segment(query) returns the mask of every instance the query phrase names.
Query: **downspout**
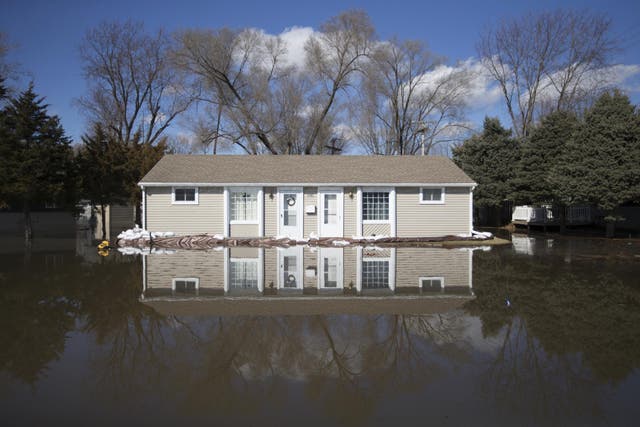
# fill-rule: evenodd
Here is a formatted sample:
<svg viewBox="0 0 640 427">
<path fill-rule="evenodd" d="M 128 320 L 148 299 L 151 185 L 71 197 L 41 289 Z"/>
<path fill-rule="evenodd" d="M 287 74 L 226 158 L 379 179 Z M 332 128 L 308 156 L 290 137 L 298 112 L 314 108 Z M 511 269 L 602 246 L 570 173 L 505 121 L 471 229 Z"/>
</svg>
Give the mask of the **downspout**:
<svg viewBox="0 0 640 427">
<path fill-rule="evenodd" d="M 142 227 L 145 231 L 146 229 L 146 222 L 147 224 L 146 217 L 146 191 L 144 185 L 140 185 L 142 193 L 141 202 L 141 211 Z"/>
</svg>

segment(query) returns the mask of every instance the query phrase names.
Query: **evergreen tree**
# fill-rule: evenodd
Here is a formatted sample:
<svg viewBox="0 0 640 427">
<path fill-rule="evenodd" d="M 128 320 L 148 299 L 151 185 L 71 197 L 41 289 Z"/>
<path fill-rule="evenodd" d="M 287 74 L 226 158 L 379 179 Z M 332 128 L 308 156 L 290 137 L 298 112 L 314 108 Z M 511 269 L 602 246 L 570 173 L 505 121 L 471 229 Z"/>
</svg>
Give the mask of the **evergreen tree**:
<svg viewBox="0 0 640 427">
<path fill-rule="evenodd" d="M 520 152 L 519 145 L 512 135 L 510 130 L 505 129 L 497 118 L 484 118 L 483 132 L 468 139 L 461 145 L 453 149 L 453 160 L 460 167 L 473 179 L 478 183 L 478 187 L 474 190 L 474 204 L 479 207 L 499 207 L 513 192 L 513 180 L 515 176 L 517 164 L 520 158 Z"/>
<path fill-rule="evenodd" d="M 531 135 L 521 146 L 521 157 L 514 181 L 514 189 L 513 198 L 516 204 L 552 204 L 557 202 L 553 172 L 578 126 L 578 119 L 573 113 L 560 111 L 552 113 L 543 118 L 540 124 L 532 130 Z"/>
<path fill-rule="evenodd" d="M 77 162 L 81 172 L 81 188 L 82 196 L 90 200 L 93 206 L 100 206 L 102 217 L 102 239 L 106 239 L 106 206 L 115 203 L 126 203 L 129 198 L 127 185 L 128 177 L 128 155 L 126 146 L 118 141 L 116 137 L 107 133 L 101 124 L 95 124 L 91 135 L 86 135 L 82 137 L 83 144 L 79 151 Z"/>
<path fill-rule="evenodd" d="M 37 97 L 32 84 L 16 98 L 10 99 L 1 116 L 0 159 L 0 204 L 11 206 L 20 206 L 24 214 L 25 238 L 27 243 L 32 239 L 31 209 L 50 203 L 62 206 L 73 201 L 73 192 L 74 160 L 69 138 L 65 135 L 58 116 L 50 116 L 47 112 L 47 105 L 43 103 L 44 98 Z"/>
<path fill-rule="evenodd" d="M 557 193 L 565 204 L 578 203 L 587 203 L 595 205 L 605 212 L 607 224 L 607 235 L 612 236 L 615 221 L 614 210 L 623 203 L 640 201 L 640 119 L 635 107 L 631 104 L 629 98 L 618 91 L 603 94 L 586 114 L 584 122 L 568 146 L 559 166 L 555 168 L 554 176 L 557 182 Z"/>
</svg>

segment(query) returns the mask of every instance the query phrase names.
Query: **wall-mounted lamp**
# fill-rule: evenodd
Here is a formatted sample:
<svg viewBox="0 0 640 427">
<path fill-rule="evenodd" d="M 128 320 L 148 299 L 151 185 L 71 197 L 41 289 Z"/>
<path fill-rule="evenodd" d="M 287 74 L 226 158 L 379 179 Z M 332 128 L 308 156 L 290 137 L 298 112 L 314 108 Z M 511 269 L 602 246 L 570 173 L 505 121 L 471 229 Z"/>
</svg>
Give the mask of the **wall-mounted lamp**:
<svg viewBox="0 0 640 427">
<path fill-rule="evenodd" d="M 270 192 L 269 195 L 269 199 L 273 200 L 274 196 L 273 192 Z"/>
<path fill-rule="evenodd" d="M 350 191 L 349 194 L 349 198 L 351 199 L 355 198 L 354 197 L 353 191 Z"/>
</svg>

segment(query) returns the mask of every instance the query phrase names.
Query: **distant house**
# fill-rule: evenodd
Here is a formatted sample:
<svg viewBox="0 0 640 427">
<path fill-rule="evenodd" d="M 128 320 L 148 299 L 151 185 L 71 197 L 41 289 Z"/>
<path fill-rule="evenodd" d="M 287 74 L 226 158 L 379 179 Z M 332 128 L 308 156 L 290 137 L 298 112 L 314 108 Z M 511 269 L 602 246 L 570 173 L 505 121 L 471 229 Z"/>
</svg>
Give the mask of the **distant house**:
<svg viewBox="0 0 640 427">
<path fill-rule="evenodd" d="M 286 236 L 292 238 L 370 236 L 417 237 L 470 234 L 472 230 L 472 192 L 476 184 L 448 158 L 425 156 L 217 156 L 168 155 L 159 161 L 139 183 L 142 190 L 143 227 L 151 231 L 172 231 L 178 235 L 189 235 L 205 233 L 234 237 Z"/>
</svg>

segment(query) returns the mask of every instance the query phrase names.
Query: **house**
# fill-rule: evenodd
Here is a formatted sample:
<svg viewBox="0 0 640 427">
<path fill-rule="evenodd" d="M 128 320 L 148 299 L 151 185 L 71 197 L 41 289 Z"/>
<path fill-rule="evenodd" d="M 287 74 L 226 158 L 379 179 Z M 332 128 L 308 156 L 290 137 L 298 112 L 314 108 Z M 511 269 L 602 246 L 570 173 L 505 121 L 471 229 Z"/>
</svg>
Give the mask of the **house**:
<svg viewBox="0 0 640 427">
<path fill-rule="evenodd" d="M 326 237 L 379 236 L 404 237 L 428 237 L 448 235 L 470 235 L 472 228 L 472 192 L 476 184 L 448 158 L 427 156 L 329 156 L 167 155 L 160 160 L 139 183 L 142 193 L 143 227 L 150 231 L 173 231 L 176 235 L 217 234 L 227 237 L 263 237 L 284 236 L 295 239 L 303 239 L 312 236 Z"/>
<path fill-rule="evenodd" d="M 328 247 L 318 248 L 298 245 L 287 248 L 227 247 L 220 250 L 202 251 L 153 252 L 143 257 L 142 298 L 145 302 L 177 302 L 218 299 L 223 296 L 294 296 L 298 295 L 336 297 L 331 304 L 319 302 L 316 309 L 333 311 L 335 301 L 341 300 L 343 296 L 379 296 L 383 295 L 436 297 L 450 309 L 449 302 L 460 302 L 473 297 L 472 275 L 473 250 L 451 250 L 429 247 L 366 248 L 361 246 L 344 248 Z M 398 310 L 397 299 L 391 300 L 391 305 Z M 228 315 L 238 308 L 237 304 L 229 308 Z M 253 305 L 252 310 L 262 310 L 261 305 Z M 301 303 L 298 298 L 296 308 L 302 311 Z M 201 304 L 204 310 L 212 307 L 208 304 Z M 450 300 L 442 301 L 444 297 L 454 297 Z"/>
</svg>

